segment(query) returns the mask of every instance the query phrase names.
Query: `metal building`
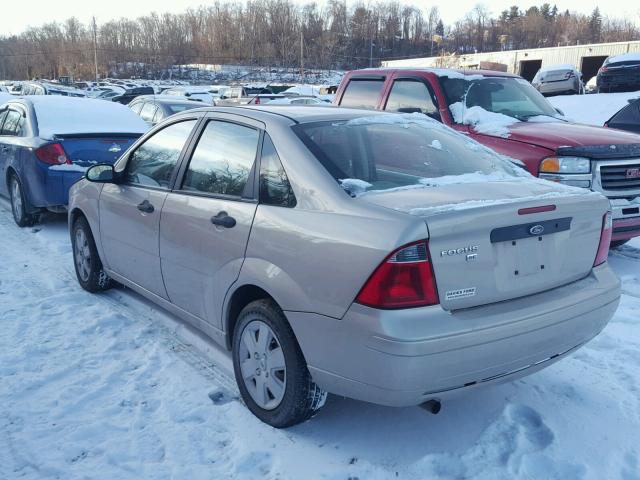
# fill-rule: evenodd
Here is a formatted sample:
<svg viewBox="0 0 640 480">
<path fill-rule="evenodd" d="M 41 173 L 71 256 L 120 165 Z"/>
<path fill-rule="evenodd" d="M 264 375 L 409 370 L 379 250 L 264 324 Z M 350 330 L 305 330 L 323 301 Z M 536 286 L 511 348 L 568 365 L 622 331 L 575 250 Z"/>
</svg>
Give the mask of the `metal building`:
<svg viewBox="0 0 640 480">
<path fill-rule="evenodd" d="M 398 60 L 382 62 L 384 67 L 422 67 L 463 68 L 474 69 L 483 68 L 506 71 L 518 74 L 531 81 L 540 68 L 560 64 L 571 64 L 583 73 L 583 78 L 585 82 L 595 75 L 607 57 L 613 55 L 635 52 L 640 52 L 640 41 L 607 43 L 506 51 L 490 52 L 473 54 L 455 55 Z"/>
</svg>

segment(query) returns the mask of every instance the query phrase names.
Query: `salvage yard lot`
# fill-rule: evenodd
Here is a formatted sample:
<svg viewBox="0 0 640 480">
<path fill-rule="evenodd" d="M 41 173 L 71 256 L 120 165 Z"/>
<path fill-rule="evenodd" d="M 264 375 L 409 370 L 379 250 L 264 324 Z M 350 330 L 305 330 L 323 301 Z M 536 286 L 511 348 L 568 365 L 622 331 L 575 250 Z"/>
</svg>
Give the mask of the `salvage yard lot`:
<svg viewBox="0 0 640 480">
<path fill-rule="evenodd" d="M 512 383 L 476 391 L 443 404 L 442 412 L 436 417 L 419 408 L 393 409 L 332 397 L 318 416 L 303 425 L 279 431 L 260 423 L 238 400 L 230 362 L 220 352 L 169 315 L 129 290 L 119 289 L 93 296 L 77 286 L 64 216 L 49 216 L 35 228 L 17 229 L 5 200 L 0 202 L 0 421 L 0 479 L 221 479 L 225 478 L 296 479 L 366 479 L 485 478 L 640 479 L 640 240 L 635 240 L 610 255 L 610 263 L 624 284 L 620 309 L 601 335 L 568 358 L 543 371 Z"/>
</svg>

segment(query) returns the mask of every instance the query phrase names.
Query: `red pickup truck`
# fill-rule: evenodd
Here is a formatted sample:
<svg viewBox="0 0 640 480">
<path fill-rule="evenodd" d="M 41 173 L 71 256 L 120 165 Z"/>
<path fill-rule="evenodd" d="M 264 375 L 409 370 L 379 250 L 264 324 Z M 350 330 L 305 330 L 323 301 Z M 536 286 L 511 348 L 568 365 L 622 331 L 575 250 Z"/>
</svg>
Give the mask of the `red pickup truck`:
<svg viewBox="0 0 640 480">
<path fill-rule="evenodd" d="M 342 81 L 336 93 L 335 103 L 344 107 L 373 109 L 410 113 L 418 112 L 436 119 L 502 154 L 521 161 L 532 174 L 547 179 L 600 192 L 610 199 L 614 222 L 613 227 L 612 246 L 617 246 L 640 234 L 640 135 L 616 130 L 573 123 L 567 119 L 524 79 L 516 75 L 500 72 L 476 70 L 472 71 L 412 68 L 408 69 L 368 69 L 349 72 Z"/>
</svg>

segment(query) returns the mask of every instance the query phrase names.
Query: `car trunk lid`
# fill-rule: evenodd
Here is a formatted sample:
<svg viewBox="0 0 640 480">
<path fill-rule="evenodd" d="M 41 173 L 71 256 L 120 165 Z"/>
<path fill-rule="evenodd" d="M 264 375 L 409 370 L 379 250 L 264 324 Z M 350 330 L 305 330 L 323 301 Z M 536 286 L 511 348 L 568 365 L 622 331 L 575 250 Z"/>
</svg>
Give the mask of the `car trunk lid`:
<svg viewBox="0 0 640 480">
<path fill-rule="evenodd" d="M 67 158 L 72 164 L 85 167 L 100 163 L 114 163 L 135 141 L 140 136 L 136 134 L 84 134 L 80 135 L 68 135 L 56 136 L 56 140 L 60 142 L 66 153 Z"/>
<path fill-rule="evenodd" d="M 367 194 L 360 196 L 363 200 L 424 218 L 429 232 L 429 247 L 441 305 L 448 310 L 472 307 L 522 297 L 570 283 L 586 276 L 591 270 L 598 248 L 602 224 L 601 220 L 608 208 L 607 200 L 598 194 L 580 189 L 557 187 L 542 181 L 515 181 L 449 185 L 432 188 L 420 188 Z"/>
</svg>

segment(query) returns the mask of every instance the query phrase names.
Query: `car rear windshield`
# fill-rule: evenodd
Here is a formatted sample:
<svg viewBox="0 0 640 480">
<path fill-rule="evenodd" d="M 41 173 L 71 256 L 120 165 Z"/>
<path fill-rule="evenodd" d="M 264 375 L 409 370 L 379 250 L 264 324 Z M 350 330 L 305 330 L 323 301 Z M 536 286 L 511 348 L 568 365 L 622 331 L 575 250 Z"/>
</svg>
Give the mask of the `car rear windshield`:
<svg viewBox="0 0 640 480">
<path fill-rule="evenodd" d="M 548 101 L 524 79 L 512 77 L 484 77 L 474 75 L 463 78 L 453 77 L 441 77 L 440 79 L 449 107 L 459 104 L 467 108 L 478 106 L 487 111 L 506 115 L 524 121 L 532 117 L 543 115 L 552 117 L 556 117 L 557 113 Z"/>
<path fill-rule="evenodd" d="M 450 180 L 459 184 L 451 177 L 464 175 L 470 180 L 487 180 L 489 175 L 494 180 L 509 180 L 527 173 L 480 144 L 421 114 L 386 114 L 346 120 L 315 122 L 293 126 L 294 131 L 331 175 L 350 193 L 357 194 L 365 190 L 384 190 L 413 185 L 440 185 Z"/>
</svg>

